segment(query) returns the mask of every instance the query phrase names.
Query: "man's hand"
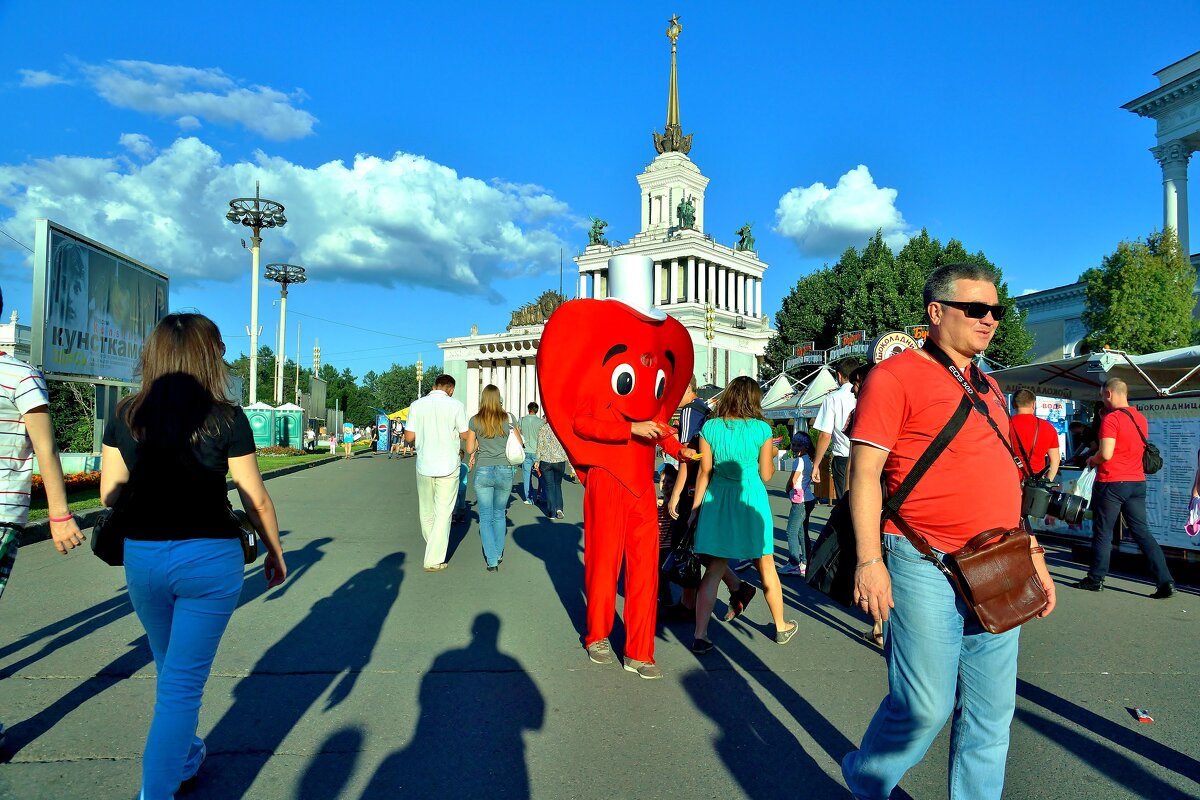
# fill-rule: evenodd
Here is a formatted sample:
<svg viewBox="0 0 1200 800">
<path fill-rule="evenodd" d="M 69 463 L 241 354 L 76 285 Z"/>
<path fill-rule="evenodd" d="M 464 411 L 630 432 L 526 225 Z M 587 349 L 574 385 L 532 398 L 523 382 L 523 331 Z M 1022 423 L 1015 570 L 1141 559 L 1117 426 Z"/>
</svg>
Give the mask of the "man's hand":
<svg viewBox="0 0 1200 800">
<path fill-rule="evenodd" d="M 1032 557 L 1035 569 L 1047 597 L 1047 606 L 1036 616 L 1040 619 L 1049 616 L 1056 606 L 1056 589 L 1047 567 L 1044 554 L 1034 553 Z"/>
<path fill-rule="evenodd" d="M 80 545 L 86 540 L 86 536 L 80 531 L 73 515 L 68 520 L 61 522 L 50 522 L 50 528 L 51 536 L 55 547 L 61 554 L 66 555 L 68 551 Z"/>
<path fill-rule="evenodd" d="M 635 422 L 631 423 L 631 435 L 652 440 L 666 435 L 664 428 L 657 421 L 648 421 L 644 422 Z"/>
<path fill-rule="evenodd" d="M 890 575 L 882 561 L 855 568 L 853 597 L 856 607 L 870 615 L 874 620 L 887 621 L 890 609 L 894 608 L 891 586 Z"/>
<path fill-rule="evenodd" d="M 821 479 L 820 473 L 820 469 L 817 463 L 814 461 L 811 473 L 811 483 L 815 485 L 820 483 Z"/>
</svg>

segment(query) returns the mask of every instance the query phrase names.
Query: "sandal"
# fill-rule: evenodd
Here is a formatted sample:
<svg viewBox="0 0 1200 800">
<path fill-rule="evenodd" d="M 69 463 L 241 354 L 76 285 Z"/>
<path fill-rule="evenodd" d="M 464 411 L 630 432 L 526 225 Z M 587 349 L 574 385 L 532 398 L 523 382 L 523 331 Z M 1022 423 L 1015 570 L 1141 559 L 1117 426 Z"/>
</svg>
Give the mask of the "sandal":
<svg viewBox="0 0 1200 800">
<path fill-rule="evenodd" d="M 730 621 L 741 615 L 750 601 L 756 594 L 756 587 L 744 581 L 740 590 L 736 592 L 731 592 L 728 610 L 724 618 L 725 621 Z"/>
</svg>

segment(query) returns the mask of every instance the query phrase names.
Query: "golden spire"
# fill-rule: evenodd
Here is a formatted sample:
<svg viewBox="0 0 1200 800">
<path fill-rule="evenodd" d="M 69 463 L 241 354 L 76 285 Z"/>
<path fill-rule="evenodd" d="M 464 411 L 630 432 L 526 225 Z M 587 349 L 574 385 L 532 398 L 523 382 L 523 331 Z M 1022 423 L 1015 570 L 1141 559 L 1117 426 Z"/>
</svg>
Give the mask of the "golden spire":
<svg viewBox="0 0 1200 800">
<path fill-rule="evenodd" d="M 677 151 L 686 155 L 690 152 L 692 135 L 683 135 L 680 122 L 678 95 L 677 64 L 677 41 L 682 29 L 677 13 L 670 18 L 666 34 L 671 42 L 671 64 L 667 116 L 665 130 L 662 136 L 654 130 L 653 137 L 656 151 L 661 154 L 666 152 Z"/>
</svg>

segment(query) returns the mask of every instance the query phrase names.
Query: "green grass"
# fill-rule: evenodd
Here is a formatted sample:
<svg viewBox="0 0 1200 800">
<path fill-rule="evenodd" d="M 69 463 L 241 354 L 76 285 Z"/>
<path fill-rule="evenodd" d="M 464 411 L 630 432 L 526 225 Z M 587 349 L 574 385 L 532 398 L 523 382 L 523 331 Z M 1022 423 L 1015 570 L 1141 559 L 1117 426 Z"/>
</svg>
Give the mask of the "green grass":
<svg viewBox="0 0 1200 800">
<path fill-rule="evenodd" d="M 265 474 L 272 471 L 296 465 L 329 458 L 327 450 L 316 453 L 296 456 L 258 456 L 257 461 L 260 472 Z M 98 487 L 76 490 L 68 494 L 69 509 L 73 512 L 96 508 L 100 506 L 100 495 Z M 32 499 L 28 521 L 35 522 L 48 518 L 47 500 L 43 496 Z M 357 454 L 367 448 L 356 444 L 354 450 Z M 342 453 L 339 447 L 338 456 Z"/>
</svg>

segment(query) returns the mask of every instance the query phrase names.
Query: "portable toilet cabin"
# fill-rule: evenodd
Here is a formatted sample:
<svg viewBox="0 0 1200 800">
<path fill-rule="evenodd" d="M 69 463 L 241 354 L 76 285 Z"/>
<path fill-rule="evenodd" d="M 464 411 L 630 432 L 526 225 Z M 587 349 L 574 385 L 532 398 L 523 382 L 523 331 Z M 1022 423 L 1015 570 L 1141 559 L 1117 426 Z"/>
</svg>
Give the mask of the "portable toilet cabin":
<svg viewBox="0 0 1200 800">
<path fill-rule="evenodd" d="M 303 422 L 304 412 L 300 406 L 293 404 L 286 404 L 274 409 L 275 445 L 297 449 L 303 449 L 303 438 L 304 426 Z"/>
<path fill-rule="evenodd" d="M 244 408 L 243 410 L 247 417 L 252 431 L 256 448 L 269 447 L 275 445 L 275 409 L 263 403 L 255 403 Z"/>
</svg>

